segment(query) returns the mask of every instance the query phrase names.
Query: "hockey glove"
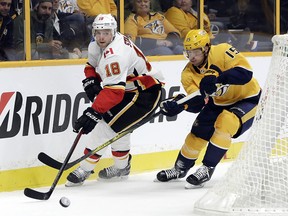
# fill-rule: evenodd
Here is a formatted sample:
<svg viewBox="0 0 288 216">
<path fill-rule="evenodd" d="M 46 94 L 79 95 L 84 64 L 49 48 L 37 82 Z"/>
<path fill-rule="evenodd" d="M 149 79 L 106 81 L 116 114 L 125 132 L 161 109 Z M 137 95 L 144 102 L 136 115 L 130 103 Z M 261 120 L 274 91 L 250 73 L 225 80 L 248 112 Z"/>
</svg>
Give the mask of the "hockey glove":
<svg viewBox="0 0 288 216">
<path fill-rule="evenodd" d="M 100 94 L 99 93 L 102 89 L 101 85 L 100 87 L 100 82 L 94 77 L 91 77 L 87 78 L 82 81 L 84 90 L 85 90 L 87 96 L 91 102 L 93 102 L 96 95 Z"/>
<path fill-rule="evenodd" d="M 84 111 L 82 116 L 77 119 L 74 125 L 73 129 L 74 133 L 75 131 L 77 134 L 82 127 L 83 133 L 83 134 L 87 134 L 91 132 L 99 121 L 102 119 L 102 116 L 93 109 L 94 108 L 89 107 Z"/>
<path fill-rule="evenodd" d="M 160 105 L 160 112 L 164 115 L 171 117 L 176 115 L 180 113 L 184 110 L 184 104 L 177 104 L 177 101 L 181 99 L 186 96 L 184 94 L 180 94 L 171 100 L 166 100 L 161 102 Z"/>
<path fill-rule="evenodd" d="M 202 96 L 206 97 L 207 95 L 211 95 L 217 91 L 216 82 L 217 79 L 216 76 L 212 75 L 208 75 L 203 77 L 200 83 L 200 92 Z"/>
</svg>

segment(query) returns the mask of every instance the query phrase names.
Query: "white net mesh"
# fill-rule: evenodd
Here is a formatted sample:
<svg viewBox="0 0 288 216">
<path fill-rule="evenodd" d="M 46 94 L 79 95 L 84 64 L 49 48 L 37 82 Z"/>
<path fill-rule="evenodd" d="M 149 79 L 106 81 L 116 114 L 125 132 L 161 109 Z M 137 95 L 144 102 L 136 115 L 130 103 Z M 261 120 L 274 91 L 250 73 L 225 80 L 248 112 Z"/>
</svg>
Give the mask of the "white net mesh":
<svg viewBox="0 0 288 216">
<path fill-rule="evenodd" d="M 223 179 L 220 181 L 201 198 L 195 203 L 194 208 L 197 211 L 206 212 L 222 215 L 288 215 L 288 35 L 276 35 L 272 39 L 274 44 L 270 68 L 257 111 L 255 119 L 248 138 L 240 152 L 238 157 L 229 169 Z"/>
</svg>

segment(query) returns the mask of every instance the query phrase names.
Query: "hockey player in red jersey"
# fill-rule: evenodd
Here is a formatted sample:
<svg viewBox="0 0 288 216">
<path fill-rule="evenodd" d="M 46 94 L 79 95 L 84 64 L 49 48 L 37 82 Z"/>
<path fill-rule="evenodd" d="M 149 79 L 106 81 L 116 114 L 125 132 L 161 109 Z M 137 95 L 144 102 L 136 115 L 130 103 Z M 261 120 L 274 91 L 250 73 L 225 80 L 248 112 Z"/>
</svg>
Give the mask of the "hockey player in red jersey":
<svg viewBox="0 0 288 216">
<path fill-rule="evenodd" d="M 135 45 L 132 41 L 125 36 L 117 32 L 117 23 L 111 14 L 99 14 L 95 19 L 92 26 L 92 33 L 95 40 L 90 43 L 88 49 L 88 61 L 85 67 L 84 71 L 86 78 L 82 81 L 84 89 L 88 97 L 92 101 L 92 106 L 86 109 L 81 117 L 77 119 L 73 127 L 76 132 L 82 129 L 85 134 L 89 134 L 89 141 L 84 151 L 84 154 L 102 144 L 113 137 L 118 133 L 131 127 L 146 117 L 152 114 L 157 107 L 161 97 L 161 73 L 156 72 L 152 67 L 143 54 Z M 127 177 L 130 172 L 131 155 L 129 154 L 130 148 L 130 133 L 111 144 L 112 155 L 114 160 L 114 165 L 104 169 L 99 172 L 99 178 L 106 179 L 117 177 Z M 66 186 L 74 186 L 83 184 L 93 171 L 94 167 L 106 150 L 106 147 L 79 164 L 81 165 L 67 176 Z"/>
<path fill-rule="evenodd" d="M 179 105 L 174 101 L 170 101 L 162 102 L 163 110 L 164 115 L 172 116 L 178 114 L 184 110 L 195 113 L 199 113 L 193 124 L 191 131 L 187 136 L 172 169 L 163 170 L 157 174 L 157 180 L 164 182 L 174 179 L 185 177 L 187 173 L 194 165 L 202 149 L 207 146 L 206 152 L 202 161 L 203 165 L 192 174 L 187 177 L 187 188 L 203 186 L 205 182 L 210 180 L 215 168 L 231 145 L 231 139 L 239 136 L 249 129 L 252 124 L 261 92 L 260 86 L 257 81 L 253 76 L 252 69 L 246 58 L 233 47 L 226 43 L 215 45 L 211 45 L 209 36 L 205 30 L 189 30 L 184 41 L 184 53 L 189 61 L 182 72 L 181 79 L 182 84 L 188 95 L 200 89 L 201 95 L 191 100 L 185 105 Z"/>
</svg>

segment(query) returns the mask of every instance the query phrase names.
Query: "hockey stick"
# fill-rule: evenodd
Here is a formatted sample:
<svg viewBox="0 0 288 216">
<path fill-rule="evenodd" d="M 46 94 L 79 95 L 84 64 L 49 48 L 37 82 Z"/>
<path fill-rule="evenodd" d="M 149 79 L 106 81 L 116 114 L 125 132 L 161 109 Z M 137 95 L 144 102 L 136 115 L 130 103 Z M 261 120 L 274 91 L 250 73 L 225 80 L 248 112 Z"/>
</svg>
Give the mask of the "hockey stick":
<svg viewBox="0 0 288 216">
<path fill-rule="evenodd" d="M 78 159 L 70 163 L 68 163 L 68 162 L 72 155 L 75 149 L 75 148 L 79 141 L 82 134 L 83 134 L 82 130 L 79 132 L 70 150 L 63 163 L 61 163 L 55 160 L 44 153 L 37 155 L 39 156 L 41 154 L 44 159 L 47 155 L 47 159 L 51 160 L 53 163 L 57 164 L 58 167 L 53 167 L 59 170 L 48 192 L 41 192 L 34 190 L 30 188 L 25 188 L 24 193 L 26 196 L 32 198 L 40 200 L 48 200 L 53 192 L 63 173 L 66 169 L 70 168 L 78 163 L 83 160 L 89 157 L 119 139 L 129 133 L 130 133 L 137 128 L 146 123 L 152 119 L 160 115 L 161 114 L 160 110 L 153 115 L 142 122 L 140 122 L 129 129 L 119 133 L 114 137 L 103 144 L 99 146 L 92 151 L 84 155 Z"/>
<path fill-rule="evenodd" d="M 145 121 L 141 122 L 128 130 L 119 133 L 114 137 L 103 144 L 99 146 L 93 150 L 79 158 L 74 161 L 71 162 L 66 164 L 65 170 L 70 168 L 87 158 L 101 150 L 117 140 L 129 133 L 130 133 L 142 125 L 153 119 L 159 115 L 160 111 L 156 113 L 150 118 Z M 43 163 L 51 167 L 56 169 L 60 169 L 61 168 L 63 164 L 60 162 L 52 158 L 48 155 L 42 152 L 38 155 L 38 159 Z M 197 91 L 177 101 L 178 105 L 184 103 L 194 97 L 201 95 L 199 91 Z"/>
<path fill-rule="evenodd" d="M 64 171 L 66 166 L 72 155 L 83 133 L 82 129 L 77 135 L 66 157 L 57 174 L 48 192 L 41 192 L 34 190 L 30 188 L 25 188 L 24 193 L 26 196 L 32 198 L 42 200 L 48 200 L 53 192 Z"/>
<path fill-rule="evenodd" d="M 137 124 L 127 130 L 123 131 L 119 133 L 115 136 L 101 145 L 94 149 L 88 153 L 79 158 L 74 161 L 69 163 L 65 166 L 65 170 L 69 169 L 83 160 L 89 157 L 99 151 L 103 149 L 122 137 L 132 132 L 136 129 L 160 115 L 162 113 L 159 111 L 148 118 L 144 120 L 146 121 L 141 121 Z M 42 163 L 46 164 L 46 165 L 56 169 L 60 169 L 62 167 L 63 163 L 60 162 L 50 157 L 50 156 L 43 152 L 41 152 L 40 154 L 39 152 L 38 158 Z"/>
</svg>

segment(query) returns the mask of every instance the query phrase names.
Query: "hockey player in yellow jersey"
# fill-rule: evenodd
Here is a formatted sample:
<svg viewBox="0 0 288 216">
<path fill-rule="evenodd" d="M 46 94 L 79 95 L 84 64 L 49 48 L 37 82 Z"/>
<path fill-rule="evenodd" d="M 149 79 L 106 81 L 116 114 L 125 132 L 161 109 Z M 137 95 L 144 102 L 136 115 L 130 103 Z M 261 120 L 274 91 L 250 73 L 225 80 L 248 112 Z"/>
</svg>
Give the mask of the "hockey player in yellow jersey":
<svg viewBox="0 0 288 216">
<path fill-rule="evenodd" d="M 215 45 L 211 45 L 209 36 L 207 32 L 203 30 L 190 30 L 184 41 L 184 54 L 189 61 L 182 72 L 181 78 L 181 82 L 187 94 L 200 90 L 201 95 L 189 100 L 185 105 L 179 105 L 175 102 L 183 96 L 181 95 L 176 96 L 174 100 L 162 102 L 163 114 L 169 116 L 176 115 L 184 110 L 194 113 L 199 113 L 194 122 L 191 131 L 187 136 L 175 162 L 174 168 L 160 171 L 157 175 L 158 180 L 164 182 L 174 179 L 185 177 L 187 173 L 194 165 L 202 149 L 207 148 L 201 166 L 192 174 L 187 177 L 185 188 L 202 187 L 206 181 L 209 181 L 217 165 L 231 145 L 232 138 L 238 137 L 250 128 L 255 115 L 261 92 L 260 86 L 254 77 L 252 69 L 246 58 L 233 47 L 226 43 Z"/>
</svg>

